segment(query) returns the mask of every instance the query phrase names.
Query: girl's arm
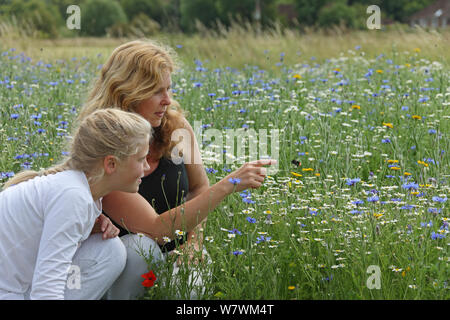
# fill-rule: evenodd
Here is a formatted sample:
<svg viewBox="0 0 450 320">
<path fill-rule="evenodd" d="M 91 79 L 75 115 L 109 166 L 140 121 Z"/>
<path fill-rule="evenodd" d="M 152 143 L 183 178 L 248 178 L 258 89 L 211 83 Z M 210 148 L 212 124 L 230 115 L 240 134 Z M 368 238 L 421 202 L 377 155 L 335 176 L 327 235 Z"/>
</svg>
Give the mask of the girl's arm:
<svg viewBox="0 0 450 320">
<path fill-rule="evenodd" d="M 41 300 L 46 299 L 64 299 L 64 295 L 68 273 L 74 255 L 83 236 L 88 236 L 93 225 L 95 217 L 90 217 L 89 200 L 81 195 L 84 189 L 71 188 L 55 195 L 47 202 L 45 209 L 45 217 L 43 229 L 40 241 L 32 283 L 30 295 L 31 300 L 37 299 Z"/>
</svg>

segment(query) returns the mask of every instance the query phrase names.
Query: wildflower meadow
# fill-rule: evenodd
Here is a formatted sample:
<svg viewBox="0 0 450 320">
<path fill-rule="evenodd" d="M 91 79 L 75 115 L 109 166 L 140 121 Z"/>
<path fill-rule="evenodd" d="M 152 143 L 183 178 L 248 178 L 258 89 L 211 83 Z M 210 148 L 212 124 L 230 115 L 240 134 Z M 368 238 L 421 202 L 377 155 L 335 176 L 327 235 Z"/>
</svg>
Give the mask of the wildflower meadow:
<svg viewBox="0 0 450 320">
<path fill-rule="evenodd" d="M 194 57 L 173 74 L 172 92 L 192 124 L 199 123 L 196 131 L 210 183 L 215 183 L 249 159 L 248 151 L 239 155 L 224 142 L 230 129 L 242 129 L 247 138 L 236 142 L 249 151 L 251 134 L 267 130 L 267 151 L 258 155 L 278 159 L 277 171 L 269 174 L 261 188 L 232 194 L 210 213 L 203 231 L 203 243 L 210 257 L 197 263 L 182 263 L 176 277 L 172 273 L 175 260 L 187 260 L 188 254 L 181 249 L 168 256 L 165 264 L 155 265 L 149 260 L 149 273 L 142 278 L 147 287 L 144 299 L 337 299 L 450 299 L 449 232 L 450 68 L 444 61 L 427 59 L 422 52 L 423 48 L 366 54 L 364 45 L 356 45 L 339 53 L 329 52 L 328 58 L 319 60 L 311 56 L 288 57 L 296 63 L 286 63 L 286 54 L 273 48 L 259 54 L 277 56 L 265 65 L 247 65 L 240 68 L 212 65 L 209 60 Z M 46 168 L 59 161 L 67 152 L 66 145 L 74 121 L 90 86 L 106 57 L 102 54 L 44 61 L 33 59 L 17 49 L 0 46 L 0 138 L 2 149 L 0 156 L 0 184 L 21 170 Z M 211 138 L 210 129 L 215 129 L 223 141 Z M 198 275 L 203 279 L 203 286 L 195 286 Z M 174 49 L 182 56 L 184 48 L 181 44 Z"/>
</svg>

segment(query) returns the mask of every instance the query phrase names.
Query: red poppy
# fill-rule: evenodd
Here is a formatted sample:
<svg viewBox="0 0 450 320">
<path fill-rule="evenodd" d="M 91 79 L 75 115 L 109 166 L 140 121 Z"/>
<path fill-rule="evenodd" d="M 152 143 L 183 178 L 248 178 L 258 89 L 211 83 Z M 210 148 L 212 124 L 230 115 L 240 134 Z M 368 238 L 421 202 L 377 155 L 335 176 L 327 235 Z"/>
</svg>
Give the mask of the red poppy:
<svg viewBox="0 0 450 320">
<path fill-rule="evenodd" d="M 150 272 L 140 275 L 145 279 L 142 283 L 143 286 L 149 288 L 153 286 L 155 281 L 156 281 L 156 277 L 152 270 L 148 271 Z"/>
</svg>

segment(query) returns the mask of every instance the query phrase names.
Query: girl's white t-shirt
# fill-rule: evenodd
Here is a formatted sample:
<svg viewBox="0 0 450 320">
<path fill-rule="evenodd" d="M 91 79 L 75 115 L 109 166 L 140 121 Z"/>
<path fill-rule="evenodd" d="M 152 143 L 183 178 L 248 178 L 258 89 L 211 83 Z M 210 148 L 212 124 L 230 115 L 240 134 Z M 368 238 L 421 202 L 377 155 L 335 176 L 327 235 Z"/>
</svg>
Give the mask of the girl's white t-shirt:
<svg viewBox="0 0 450 320">
<path fill-rule="evenodd" d="M 17 294 L 24 294 L 31 286 L 30 299 L 63 299 L 69 270 L 71 266 L 73 257 L 80 243 L 89 237 L 96 219 L 101 213 L 101 199 L 94 201 L 85 175 L 82 171 L 68 170 L 54 174 L 35 178 L 8 188 L 0 193 L 0 291 L 4 291 Z"/>
</svg>

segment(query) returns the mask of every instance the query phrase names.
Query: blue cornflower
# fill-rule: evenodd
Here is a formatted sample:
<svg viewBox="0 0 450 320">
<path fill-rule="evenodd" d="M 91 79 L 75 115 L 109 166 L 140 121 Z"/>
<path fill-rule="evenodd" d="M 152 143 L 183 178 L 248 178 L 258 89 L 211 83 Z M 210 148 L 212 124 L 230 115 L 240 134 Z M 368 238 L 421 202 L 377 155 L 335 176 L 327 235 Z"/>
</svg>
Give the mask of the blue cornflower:
<svg viewBox="0 0 450 320">
<path fill-rule="evenodd" d="M 429 213 L 439 214 L 441 211 L 441 209 L 436 209 L 438 208 L 430 207 L 432 208 L 428 208 L 427 212 L 428 210 L 428 214 Z"/>
<path fill-rule="evenodd" d="M 352 201 L 352 204 L 361 205 L 359 204 L 364 204 L 364 201 L 362 200 L 355 200 L 357 201 Z"/>
<path fill-rule="evenodd" d="M 241 249 L 239 250 L 233 251 L 233 255 L 237 256 L 240 255 L 241 255 L 245 252 Z"/>
<path fill-rule="evenodd" d="M 247 197 L 248 198 L 244 198 L 242 199 L 244 203 L 251 204 L 257 203 L 256 202 Z"/>
<path fill-rule="evenodd" d="M 428 132 L 430 134 L 436 134 L 436 130 L 434 129 L 429 129 Z"/>
<path fill-rule="evenodd" d="M 234 228 L 234 229 L 228 231 L 229 233 L 234 234 L 242 235 L 242 234 L 238 229 Z"/>
<path fill-rule="evenodd" d="M 432 240 L 441 239 L 445 238 L 445 234 L 441 234 L 433 232 L 432 231 L 431 238 Z"/>
<path fill-rule="evenodd" d="M 256 223 L 256 219 L 249 217 L 247 217 L 246 220 L 250 223 Z"/>
<path fill-rule="evenodd" d="M 391 143 L 391 140 L 388 138 L 384 139 L 382 139 L 381 142 L 384 143 Z"/>
<path fill-rule="evenodd" d="M 433 199 L 432 200 L 439 203 L 443 203 L 447 201 L 447 200 L 446 196 L 445 198 L 437 197 L 439 196 L 435 196 L 431 198 Z"/>
<path fill-rule="evenodd" d="M 20 115 L 18 114 L 11 114 L 10 118 L 11 116 L 11 119 L 16 119 L 20 117 Z"/>
<path fill-rule="evenodd" d="M 368 197 L 367 200 L 369 202 L 375 202 L 379 201 L 379 197 L 375 195 L 376 196 Z"/>
<path fill-rule="evenodd" d="M 262 242 L 269 241 L 271 240 L 271 237 L 265 237 L 261 235 L 262 236 L 257 237 L 257 239 L 256 243 L 258 244 Z"/>
<path fill-rule="evenodd" d="M 432 221 L 431 220 L 427 223 L 425 222 L 421 222 L 421 226 L 424 227 L 432 227 L 433 225 Z"/>
<path fill-rule="evenodd" d="M 402 188 L 405 189 L 410 190 L 412 189 L 417 190 L 419 187 L 420 186 L 416 183 L 412 182 L 410 183 L 406 183 L 402 185 Z"/>
<path fill-rule="evenodd" d="M 213 173 L 214 174 L 218 172 L 218 171 L 213 168 L 207 168 L 206 171 L 208 173 Z"/>
<path fill-rule="evenodd" d="M 238 178 L 229 178 L 228 181 L 233 184 L 236 185 L 240 183 L 242 181 Z"/>
<path fill-rule="evenodd" d="M 360 178 L 357 178 L 353 179 L 347 179 L 347 180 L 346 184 L 350 186 L 352 186 L 357 183 L 361 181 L 361 179 Z"/>
</svg>

